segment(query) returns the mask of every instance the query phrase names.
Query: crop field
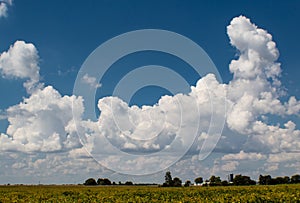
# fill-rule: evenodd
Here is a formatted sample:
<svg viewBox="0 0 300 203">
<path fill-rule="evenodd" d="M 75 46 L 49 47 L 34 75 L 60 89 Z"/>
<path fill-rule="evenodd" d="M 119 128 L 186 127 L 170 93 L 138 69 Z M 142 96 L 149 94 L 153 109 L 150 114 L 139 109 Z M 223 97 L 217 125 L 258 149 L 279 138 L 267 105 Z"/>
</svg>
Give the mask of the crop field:
<svg viewBox="0 0 300 203">
<path fill-rule="evenodd" d="M 0 202 L 3 203 L 22 202 L 26 203 L 45 202 L 57 202 L 61 203 L 68 202 L 82 202 L 86 203 L 91 202 L 256 202 L 300 202 L 300 184 L 294 185 L 260 186 L 244 186 L 212 187 L 194 187 L 168 188 L 144 186 L 76 186 L 0 186 Z"/>
</svg>

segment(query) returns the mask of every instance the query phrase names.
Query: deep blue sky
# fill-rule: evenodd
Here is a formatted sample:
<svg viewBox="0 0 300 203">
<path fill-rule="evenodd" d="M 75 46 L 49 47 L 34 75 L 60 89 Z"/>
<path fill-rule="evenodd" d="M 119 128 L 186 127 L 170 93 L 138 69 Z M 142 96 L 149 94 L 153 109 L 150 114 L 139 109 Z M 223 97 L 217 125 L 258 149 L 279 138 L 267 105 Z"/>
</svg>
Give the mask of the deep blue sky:
<svg viewBox="0 0 300 203">
<path fill-rule="evenodd" d="M 235 56 L 235 50 L 230 46 L 226 31 L 226 27 L 232 18 L 240 15 L 244 15 L 250 18 L 252 22 L 265 29 L 272 34 L 280 52 L 279 60 L 282 64 L 283 73 L 282 78 L 283 83 L 291 95 L 296 95 L 299 99 L 299 91 L 300 83 L 298 79 L 299 73 L 299 42 L 300 30 L 299 26 L 300 12 L 300 1 L 193 1 L 130 1 L 81 1 L 67 0 L 37 1 L 29 0 L 23 1 L 15 0 L 8 10 L 8 18 L 0 19 L 0 51 L 4 51 L 17 40 L 22 40 L 33 43 L 39 51 L 40 59 L 41 74 L 46 85 L 53 85 L 62 94 L 72 94 L 73 84 L 80 67 L 88 55 L 98 46 L 110 38 L 132 30 L 149 28 L 170 30 L 186 36 L 201 46 L 209 55 L 216 65 L 221 74 L 223 81 L 228 82 L 232 77 L 228 69 L 228 64 Z M 119 62 L 111 72 L 111 76 L 107 80 L 113 86 L 122 75 L 126 74 L 126 70 L 155 61 L 179 71 L 184 64 L 173 58 L 164 55 L 157 57 L 157 53 L 145 53 L 134 56 L 130 56 Z M 5 95 L 5 99 L 0 99 L 0 109 L 4 109 L 14 104 L 19 103 L 26 94 L 21 81 L 0 79 L 0 92 Z M 168 92 L 161 89 L 144 88 L 143 91 L 138 92 L 133 102 L 139 105 L 156 103 L 158 97 Z M 192 72 L 184 74 L 192 86 L 198 78 Z M 109 95 L 112 87 L 105 85 L 98 96 Z M 124 67 L 124 73 L 120 71 L 120 67 Z"/>
</svg>

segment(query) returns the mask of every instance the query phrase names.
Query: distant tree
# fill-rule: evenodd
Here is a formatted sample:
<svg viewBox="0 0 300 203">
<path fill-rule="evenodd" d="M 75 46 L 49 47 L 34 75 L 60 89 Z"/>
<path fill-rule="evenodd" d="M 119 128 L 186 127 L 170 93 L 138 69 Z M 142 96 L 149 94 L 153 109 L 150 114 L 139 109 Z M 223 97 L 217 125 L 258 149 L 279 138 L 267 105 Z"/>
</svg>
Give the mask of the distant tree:
<svg viewBox="0 0 300 203">
<path fill-rule="evenodd" d="M 264 184 L 265 182 L 262 175 L 260 174 L 258 178 L 258 184 L 261 185 L 266 185 Z"/>
<path fill-rule="evenodd" d="M 259 184 L 262 185 L 270 185 L 274 183 L 274 181 L 273 181 L 271 176 L 270 175 L 266 175 L 264 176 L 260 175 L 259 178 Z"/>
<path fill-rule="evenodd" d="M 250 180 L 252 179 L 248 176 L 243 176 L 240 174 L 241 175 L 236 175 L 233 180 L 233 184 L 236 185 L 254 185 L 257 183 L 253 180 Z"/>
<path fill-rule="evenodd" d="M 259 185 L 266 185 L 266 182 L 264 176 L 260 175 L 259 176 L 259 182 L 258 180 Z"/>
<path fill-rule="evenodd" d="M 107 185 L 111 185 L 111 181 L 109 179 L 105 178 L 104 180 L 104 184 Z"/>
<path fill-rule="evenodd" d="M 293 183 L 300 183 L 300 175 L 296 174 L 297 175 L 293 175 L 291 178 L 290 182 Z"/>
<path fill-rule="evenodd" d="M 221 182 L 222 187 L 223 186 L 228 186 L 229 185 L 228 181 L 224 180 Z"/>
<path fill-rule="evenodd" d="M 100 185 L 111 185 L 111 181 L 109 179 L 105 178 L 104 179 L 100 178 L 97 180 L 97 184 Z"/>
<path fill-rule="evenodd" d="M 203 183 L 203 178 L 202 177 L 198 177 L 193 181 L 197 184 L 199 184 Z"/>
<path fill-rule="evenodd" d="M 133 182 L 129 181 L 127 181 L 126 180 L 125 185 L 133 185 Z"/>
<path fill-rule="evenodd" d="M 221 181 L 220 177 L 216 176 L 212 175 L 214 176 L 211 176 L 209 180 L 210 182 L 210 186 L 212 186 L 221 185 Z"/>
<path fill-rule="evenodd" d="M 259 182 L 257 182 L 261 185 L 271 185 L 284 184 L 288 184 L 292 182 L 292 180 L 287 176 L 283 177 L 279 177 L 273 178 L 269 175 L 265 175 L 265 176 L 260 175 L 259 178 Z"/>
<path fill-rule="evenodd" d="M 163 186 L 170 187 L 174 185 L 173 180 L 171 174 L 170 170 L 169 172 L 168 170 L 165 175 L 165 181 L 163 185 Z"/>
<path fill-rule="evenodd" d="M 214 176 L 215 175 L 211 176 L 209 180 L 211 181 L 209 182 L 215 182 L 213 183 L 221 182 L 221 181 L 220 177 Z"/>
<path fill-rule="evenodd" d="M 182 185 L 182 181 L 177 177 L 176 176 L 173 180 L 173 186 L 176 187 L 181 187 Z"/>
<path fill-rule="evenodd" d="M 284 184 L 285 183 L 285 179 L 282 177 L 275 177 L 277 178 L 273 179 L 272 183 L 275 184 Z"/>
<path fill-rule="evenodd" d="M 85 185 L 97 185 L 97 182 L 94 180 L 96 179 L 90 178 L 86 180 L 84 184 Z"/>
<path fill-rule="evenodd" d="M 275 183 L 274 179 L 270 176 L 272 175 L 268 175 L 264 177 L 266 177 L 266 184 L 269 185 L 274 185 Z"/>
<path fill-rule="evenodd" d="M 233 180 L 233 184 L 236 185 L 244 185 L 243 182 L 243 180 L 242 175 L 236 175 Z"/>
<path fill-rule="evenodd" d="M 189 187 L 191 185 L 191 181 L 189 180 L 187 180 L 184 185 L 185 187 Z"/>
<path fill-rule="evenodd" d="M 287 176 L 285 176 L 284 179 L 284 184 L 286 184 L 290 183 L 290 178 Z"/>
<path fill-rule="evenodd" d="M 97 180 L 97 184 L 100 185 L 104 185 L 104 179 L 100 178 Z"/>
</svg>

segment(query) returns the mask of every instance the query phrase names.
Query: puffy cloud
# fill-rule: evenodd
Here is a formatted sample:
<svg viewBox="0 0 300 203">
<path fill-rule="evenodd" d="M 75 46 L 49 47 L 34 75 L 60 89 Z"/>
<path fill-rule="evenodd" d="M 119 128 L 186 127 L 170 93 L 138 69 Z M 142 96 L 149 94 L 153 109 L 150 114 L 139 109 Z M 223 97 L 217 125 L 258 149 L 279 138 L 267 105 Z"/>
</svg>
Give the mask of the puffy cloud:
<svg viewBox="0 0 300 203">
<path fill-rule="evenodd" d="M 239 60 L 244 59 L 248 60 L 249 63 L 243 64 L 243 66 L 239 66 L 239 64 L 230 64 L 230 70 L 243 77 L 248 78 L 259 73 L 262 74 L 260 69 L 260 65 L 257 65 L 256 62 L 259 64 L 264 60 L 269 61 L 274 61 L 278 59 L 279 53 L 276 47 L 276 43 L 272 41 L 272 36 L 266 31 L 257 27 L 257 26 L 251 23 L 250 19 L 243 16 L 240 16 L 233 19 L 230 24 L 227 28 L 227 32 L 230 39 L 230 43 L 234 46 L 241 52 L 242 56 Z M 271 72 L 277 76 L 280 72 L 277 67 L 272 66 L 267 68 L 267 69 L 272 76 Z M 260 57 L 255 59 L 258 53 Z M 237 60 L 232 62 L 238 62 Z"/>
<path fill-rule="evenodd" d="M 229 172 L 235 171 L 236 170 L 238 165 L 239 165 L 239 162 L 237 161 L 229 161 L 231 162 L 226 162 L 225 164 L 221 166 L 221 170 Z"/>
<path fill-rule="evenodd" d="M 246 135 L 247 139 L 240 144 L 240 152 L 235 154 L 230 154 L 224 155 L 221 159 L 226 164 L 230 161 L 248 162 L 247 168 L 251 163 L 259 169 L 261 174 L 263 171 L 272 172 L 278 171 L 282 166 L 279 164 L 286 161 L 282 159 L 284 153 L 289 162 L 297 162 L 300 156 L 297 152 L 300 146 L 300 131 L 296 128 L 296 124 L 291 121 L 286 122 L 282 128 L 280 124 L 276 125 L 268 124 L 268 117 L 277 116 L 299 115 L 299 106 L 300 102 L 293 96 L 289 98 L 287 102 L 282 102 L 280 99 L 282 92 L 281 84 L 279 80 L 281 71 L 280 64 L 276 62 L 279 56 L 279 51 L 277 50 L 275 42 L 272 41 L 272 36 L 266 31 L 259 28 L 250 22 L 247 18 L 241 16 L 233 19 L 227 29 L 231 44 L 238 49 L 239 57 L 231 62 L 229 67 L 233 75 L 233 79 L 228 85 L 228 92 L 227 98 L 231 104 L 227 118 L 227 127 L 238 133 L 230 139 L 240 136 Z M 263 164 L 262 160 L 268 160 L 268 163 Z M 291 171 L 289 168 L 284 170 Z M 244 167 L 240 164 L 241 169 Z"/>
<path fill-rule="evenodd" d="M 299 152 L 293 152 L 289 153 L 285 152 L 281 152 L 283 153 L 270 154 L 268 159 L 267 162 L 274 163 L 287 162 L 291 162 L 295 163 L 295 161 L 296 159 L 298 163 L 300 163 L 299 158 Z"/>
<path fill-rule="evenodd" d="M 259 160 L 268 158 L 264 155 L 259 153 L 246 153 L 243 151 L 241 151 L 237 154 L 227 154 L 222 157 L 222 160 Z"/>
<path fill-rule="evenodd" d="M 40 82 L 39 67 L 39 58 L 37 50 L 33 44 L 22 41 L 16 41 L 7 52 L 3 52 L 0 56 L 0 70 L 3 78 L 11 78 L 28 79 L 23 85 L 31 95 L 19 104 L 9 107 L 6 111 L 5 116 L 9 123 L 6 134 L 1 134 L 0 150 L 7 151 L 40 152 L 50 152 L 67 150 L 81 146 L 78 137 L 74 128 L 76 119 L 80 120 L 83 109 L 82 98 L 74 96 L 62 96 L 51 86 L 44 87 Z"/>
<path fill-rule="evenodd" d="M 232 103 L 232 108 L 228 111 L 227 123 L 230 128 L 244 134 L 249 134 L 254 133 L 254 123 L 258 121 L 260 117 L 268 115 L 277 115 L 281 116 L 295 114 L 299 114 L 299 108 L 300 102 L 293 97 L 292 96 L 286 104 L 280 101 L 282 90 L 279 79 L 281 71 L 280 64 L 276 61 L 279 56 L 279 51 L 277 50 L 275 42 L 272 41 L 272 36 L 266 31 L 259 28 L 250 22 L 250 20 L 245 17 L 241 16 L 233 19 L 227 28 L 227 32 L 230 39 L 231 44 L 238 49 L 239 53 L 238 59 L 232 60 L 229 66 L 230 70 L 233 74 L 233 80 L 229 83 L 227 99 Z"/>
<path fill-rule="evenodd" d="M 17 105 L 11 107 L 7 109 L 7 115 L 9 123 L 7 130 L 6 135 L 2 134 L 0 137 L 1 140 L 0 145 L 0 150 L 8 150 L 28 152 L 50 152 L 67 150 L 81 146 L 78 139 L 77 134 L 69 130 L 71 125 L 73 125 L 75 119 L 79 119 L 83 111 L 82 99 L 80 97 L 70 96 L 61 96 L 52 86 L 48 86 L 43 89 L 40 89 L 33 93 L 29 98 L 25 98 L 24 101 Z M 72 107 L 74 107 L 73 112 Z"/>
<path fill-rule="evenodd" d="M 300 107 L 300 102 L 296 100 L 297 99 L 293 96 L 291 97 L 290 97 L 288 102 L 286 103 L 285 104 L 287 111 L 286 113 L 289 115 L 298 115 L 299 117 Z"/>
<path fill-rule="evenodd" d="M 32 93 L 38 86 L 39 89 L 42 85 L 39 82 L 40 78 L 39 71 L 40 69 L 38 64 L 39 60 L 38 52 L 34 45 L 30 43 L 26 43 L 23 41 L 16 41 L 9 49 L 7 52 L 3 52 L 0 56 L 0 70 L 3 77 L 8 78 L 12 78 L 29 79 L 24 83 L 24 87 L 26 87 L 28 93 Z"/>
<path fill-rule="evenodd" d="M 161 168 L 150 169 L 146 167 L 160 166 L 164 169 L 183 156 L 190 148 L 201 132 L 206 132 L 206 136 L 201 137 L 202 142 L 213 149 L 219 138 L 213 134 L 223 126 L 221 122 L 225 115 L 225 92 L 226 88 L 223 84 L 219 84 L 214 75 L 209 74 L 198 81 L 195 87 L 191 87 L 191 91 L 188 95 L 182 94 L 177 94 L 173 96 L 164 96 L 153 106 L 143 106 L 140 108 L 136 106 L 129 107 L 127 103 L 116 97 L 107 97 L 103 98 L 98 101 L 98 107 L 101 112 L 95 131 L 92 135 L 82 133 L 86 142 L 89 151 L 93 156 L 107 167 L 110 168 L 107 164 L 115 166 L 119 171 L 133 173 L 143 169 L 147 174 Z M 143 154 L 147 157 L 143 157 L 128 158 L 127 153 L 139 154 Z M 157 153 L 150 158 L 147 154 L 156 152 Z M 210 122 L 213 114 L 215 122 Z M 216 139 L 208 140 L 212 137 L 216 137 Z M 142 170 L 137 172 L 143 173 Z M 118 151 L 114 151 L 117 147 Z M 208 132 L 209 128 L 212 131 Z M 205 150 L 209 149 L 206 146 Z"/>
<path fill-rule="evenodd" d="M 99 121 L 100 132 L 104 133 L 109 140 L 114 144 L 125 150 L 127 149 L 131 150 L 135 149 L 140 150 L 145 149 L 143 150 L 151 149 L 151 146 L 155 146 L 159 138 L 157 135 L 162 134 L 158 144 L 162 145 L 164 147 L 169 144 L 174 138 L 174 136 L 178 130 L 178 125 L 180 121 L 180 112 L 178 112 L 178 105 L 171 98 L 166 96 L 159 101 L 160 105 L 152 107 L 146 106 L 140 108 L 136 106 L 129 107 L 127 104 L 118 98 L 114 97 L 107 97 L 100 100 L 99 99 L 98 106 L 101 111 L 101 115 Z M 166 115 L 167 110 L 166 107 L 177 110 L 172 117 Z"/>
<path fill-rule="evenodd" d="M 242 133 L 248 133 L 251 123 L 255 121 L 259 115 L 270 113 L 283 115 L 286 111 L 284 106 L 279 99 L 279 87 L 280 83 L 278 79 L 281 73 L 280 64 L 276 62 L 279 54 L 275 44 L 272 40 L 272 36 L 264 30 L 258 28 L 246 18 L 242 16 L 233 19 L 227 28 L 227 32 L 230 39 L 231 44 L 238 49 L 240 55 L 237 60 L 232 60 L 229 66 L 234 78 L 229 84 L 228 93 L 228 98 L 233 102 L 233 109 L 229 112 L 227 121 L 230 128 Z"/>
<path fill-rule="evenodd" d="M 295 129 L 296 125 L 292 121 L 288 121 L 288 122 L 284 124 L 284 129 L 278 126 L 268 125 L 260 121 L 256 121 L 253 125 L 253 134 L 250 138 L 245 145 L 245 148 L 250 151 L 259 151 L 267 153 L 292 152 L 298 150 L 300 146 L 300 130 Z"/>
<path fill-rule="evenodd" d="M 11 136 L 9 136 L 3 133 L 1 133 L 0 136 L 0 142 L 1 140 L 0 145 L 1 146 L 0 149 L 2 151 L 13 151 L 22 150 L 23 148 L 23 147 L 19 142 L 12 139 Z"/>
<path fill-rule="evenodd" d="M 96 78 L 88 75 L 89 74 L 85 74 L 82 78 L 82 82 L 89 85 L 90 87 L 95 88 L 100 88 L 102 85 L 98 83 Z"/>
</svg>

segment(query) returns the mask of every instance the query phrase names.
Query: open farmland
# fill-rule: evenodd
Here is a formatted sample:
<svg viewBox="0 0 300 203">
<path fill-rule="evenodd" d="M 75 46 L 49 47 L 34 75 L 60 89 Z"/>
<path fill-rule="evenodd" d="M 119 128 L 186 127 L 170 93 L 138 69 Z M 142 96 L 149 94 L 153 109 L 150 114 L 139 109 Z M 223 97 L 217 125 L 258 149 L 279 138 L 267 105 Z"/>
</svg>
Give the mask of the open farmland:
<svg viewBox="0 0 300 203">
<path fill-rule="evenodd" d="M 260 186 L 251 186 L 209 187 L 189 187 L 169 188 L 142 186 L 89 186 L 91 187 L 83 186 L 0 186 L 0 203 L 22 202 L 26 203 L 45 202 L 118 202 L 300 202 L 300 187 L 299 183 L 294 185 Z"/>
</svg>

